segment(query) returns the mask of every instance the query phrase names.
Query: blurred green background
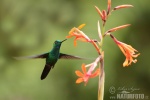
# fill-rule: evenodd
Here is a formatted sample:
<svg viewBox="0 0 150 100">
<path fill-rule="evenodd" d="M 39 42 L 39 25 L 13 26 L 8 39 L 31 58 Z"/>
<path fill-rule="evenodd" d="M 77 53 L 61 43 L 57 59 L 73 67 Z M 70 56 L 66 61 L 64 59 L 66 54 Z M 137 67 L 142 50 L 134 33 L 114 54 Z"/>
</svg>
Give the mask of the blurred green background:
<svg viewBox="0 0 150 100">
<path fill-rule="evenodd" d="M 98 78 L 90 79 L 86 87 L 84 84 L 74 84 L 77 77 L 74 73 L 76 69 L 81 70 L 81 64 L 84 63 L 88 64 L 92 62 L 92 60 L 85 61 L 65 60 L 59 60 L 55 66 L 55 68 L 51 71 L 46 79 L 41 81 L 40 76 L 44 67 L 45 61 L 41 59 L 29 60 L 24 60 L 18 61 L 11 58 L 14 56 L 24 56 L 38 54 L 43 53 L 49 51 L 52 47 L 53 42 L 56 40 L 63 40 L 67 36 L 70 29 L 75 26 L 77 26 L 85 22 L 86 26 L 83 30 L 90 38 L 98 39 L 97 28 L 97 22 L 100 18 L 95 9 L 94 5 L 98 6 L 101 9 L 106 9 L 107 5 L 107 0 L 1 0 L 0 3 L 0 100 L 97 100 Z M 109 18 L 108 22 L 106 24 L 106 30 L 120 25 L 127 24 L 133 24 L 129 27 L 118 31 L 113 33 L 117 39 L 131 45 L 138 50 L 142 54 L 138 57 L 138 61 L 137 63 L 125 68 L 122 67 L 122 63 L 124 62 L 125 58 L 121 51 L 115 44 L 110 37 L 106 37 L 104 42 L 105 60 L 105 71 L 106 75 L 105 84 L 105 100 L 110 100 L 111 95 L 108 89 L 113 86 L 116 88 L 123 87 L 129 88 L 133 87 L 141 90 L 133 92 L 136 93 L 144 94 L 150 98 L 150 68 L 149 64 L 150 48 L 150 33 L 150 11 L 149 0 L 112 0 L 112 7 L 123 4 L 130 4 L 134 5 L 134 8 L 123 9 L 113 12 Z M 77 47 L 73 47 L 73 39 L 70 39 L 63 43 L 61 48 L 61 52 L 74 55 L 78 55 L 84 57 L 94 58 L 98 56 L 91 44 L 79 42 Z"/>
</svg>

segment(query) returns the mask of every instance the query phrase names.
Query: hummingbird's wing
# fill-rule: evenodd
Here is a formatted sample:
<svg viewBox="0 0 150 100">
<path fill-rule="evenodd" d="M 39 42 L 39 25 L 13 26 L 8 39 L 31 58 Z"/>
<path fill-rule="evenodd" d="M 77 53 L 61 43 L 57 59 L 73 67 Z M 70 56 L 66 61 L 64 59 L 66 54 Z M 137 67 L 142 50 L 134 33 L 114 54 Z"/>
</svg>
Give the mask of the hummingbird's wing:
<svg viewBox="0 0 150 100">
<path fill-rule="evenodd" d="M 34 55 L 30 56 L 18 57 L 13 57 L 14 59 L 19 60 L 29 59 L 36 58 L 46 58 L 47 57 L 49 53 L 43 53 L 45 54 Z"/>
<path fill-rule="evenodd" d="M 71 55 L 60 53 L 59 58 L 60 59 L 84 59 L 86 58 L 82 58 L 80 57 Z"/>
</svg>

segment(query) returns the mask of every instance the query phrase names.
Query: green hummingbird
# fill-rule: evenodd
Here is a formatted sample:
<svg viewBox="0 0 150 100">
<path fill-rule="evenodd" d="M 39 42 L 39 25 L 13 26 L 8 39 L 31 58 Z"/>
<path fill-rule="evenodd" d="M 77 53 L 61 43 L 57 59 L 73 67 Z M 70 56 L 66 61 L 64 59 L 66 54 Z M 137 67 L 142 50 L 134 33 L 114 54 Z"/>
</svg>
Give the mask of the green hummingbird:
<svg viewBox="0 0 150 100">
<path fill-rule="evenodd" d="M 45 79 L 52 68 L 54 68 L 55 65 L 59 58 L 60 59 L 84 59 L 77 56 L 70 55 L 62 53 L 60 53 L 60 48 L 62 43 L 68 39 L 66 39 L 62 41 L 58 40 L 57 40 L 54 42 L 52 50 L 50 50 L 50 52 L 45 53 L 37 55 L 22 57 L 13 57 L 16 59 L 32 58 L 45 58 L 46 59 L 46 63 L 42 73 L 41 76 L 41 80 Z"/>
</svg>

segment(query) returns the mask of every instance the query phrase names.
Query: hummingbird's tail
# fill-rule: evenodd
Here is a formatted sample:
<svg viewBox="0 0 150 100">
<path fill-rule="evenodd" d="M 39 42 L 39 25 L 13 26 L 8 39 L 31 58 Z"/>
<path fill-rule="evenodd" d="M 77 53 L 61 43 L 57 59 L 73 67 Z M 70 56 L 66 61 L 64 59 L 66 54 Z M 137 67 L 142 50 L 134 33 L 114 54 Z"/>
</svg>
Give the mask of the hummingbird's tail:
<svg viewBox="0 0 150 100">
<path fill-rule="evenodd" d="M 53 66 L 49 64 L 46 64 L 41 75 L 41 80 L 45 79 Z"/>
</svg>

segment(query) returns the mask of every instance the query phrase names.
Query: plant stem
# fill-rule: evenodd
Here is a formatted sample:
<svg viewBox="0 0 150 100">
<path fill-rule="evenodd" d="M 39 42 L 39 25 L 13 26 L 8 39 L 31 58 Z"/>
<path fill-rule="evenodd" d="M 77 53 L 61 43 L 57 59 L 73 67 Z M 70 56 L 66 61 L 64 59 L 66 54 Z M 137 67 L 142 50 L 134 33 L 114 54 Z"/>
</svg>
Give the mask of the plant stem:
<svg viewBox="0 0 150 100">
<path fill-rule="evenodd" d="M 99 80 L 98 93 L 98 100 L 103 100 L 104 96 L 104 84 L 105 78 L 104 65 L 104 53 L 102 53 L 102 56 L 100 60 L 100 66 L 99 66 L 101 70 L 101 74 L 99 76 Z"/>
</svg>

